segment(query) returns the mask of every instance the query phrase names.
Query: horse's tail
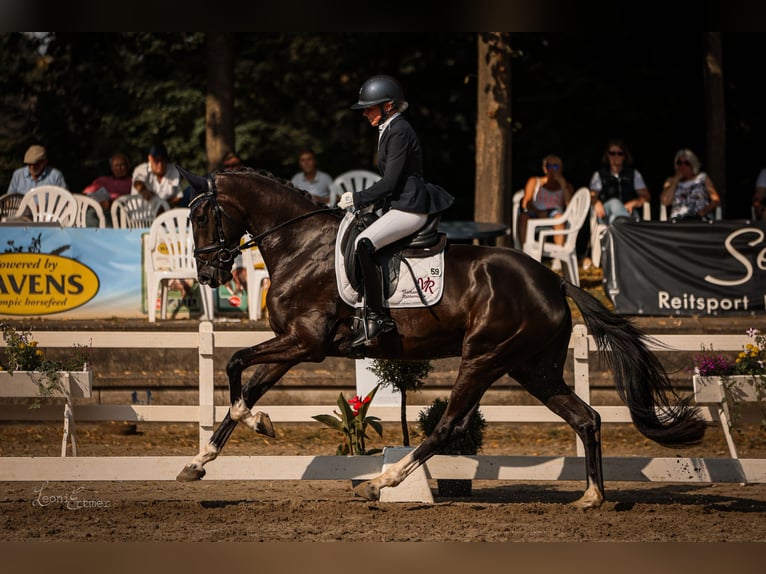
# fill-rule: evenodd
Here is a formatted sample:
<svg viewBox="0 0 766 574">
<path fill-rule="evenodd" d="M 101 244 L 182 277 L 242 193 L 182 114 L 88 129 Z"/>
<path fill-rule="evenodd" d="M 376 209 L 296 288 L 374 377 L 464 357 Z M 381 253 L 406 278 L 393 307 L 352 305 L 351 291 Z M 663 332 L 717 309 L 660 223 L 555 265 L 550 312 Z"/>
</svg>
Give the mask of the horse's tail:
<svg viewBox="0 0 766 574">
<path fill-rule="evenodd" d="M 583 315 L 589 333 L 594 337 L 599 351 L 603 352 L 608 365 L 615 377 L 616 389 L 623 402 L 627 405 L 636 428 L 645 436 L 660 444 L 667 446 L 681 446 L 699 443 L 703 438 L 706 426 L 697 408 L 689 405 L 691 397 L 681 398 L 675 393 L 665 370 L 655 355 L 651 353 L 646 344 L 647 335 L 628 319 L 612 313 L 599 301 L 583 290 L 567 282 L 563 282 L 563 293 L 573 300 Z M 671 405 L 670 398 L 676 403 Z"/>
</svg>

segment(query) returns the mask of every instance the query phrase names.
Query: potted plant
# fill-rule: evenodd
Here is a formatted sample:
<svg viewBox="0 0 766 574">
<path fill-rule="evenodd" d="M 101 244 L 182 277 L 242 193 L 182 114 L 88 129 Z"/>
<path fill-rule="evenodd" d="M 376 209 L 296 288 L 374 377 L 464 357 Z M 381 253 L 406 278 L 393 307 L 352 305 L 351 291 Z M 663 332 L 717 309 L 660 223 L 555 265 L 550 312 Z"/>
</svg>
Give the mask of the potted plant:
<svg viewBox="0 0 766 574">
<path fill-rule="evenodd" d="M 739 418 L 738 408 L 744 403 L 759 403 L 762 415 L 761 426 L 766 430 L 766 335 L 757 329 L 750 329 L 746 332 L 753 342 L 747 344 L 734 360 L 722 354 L 714 352 L 712 348 L 702 348 L 702 352 L 693 358 L 693 366 L 694 370 L 693 383 L 695 401 L 699 403 L 720 403 L 724 401 L 729 405 L 732 411 L 732 419 Z"/>
<path fill-rule="evenodd" d="M 433 371 L 433 364 L 429 361 L 406 361 L 374 359 L 369 369 L 380 381 L 379 386 L 384 387 L 390 386 L 401 394 L 400 416 L 403 441 L 402 445 L 409 448 L 410 444 L 406 413 L 408 391 L 416 391 L 422 388 L 429 373 Z"/>
<path fill-rule="evenodd" d="M 466 429 L 462 432 L 455 432 L 442 447 L 437 450 L 435 454 L 444 455 L 476 455 L 482 446 L 486 422 L 479 409 L 472 413 Z M 444 399 L 436 398 L 431 405 L 419 413 L 418 422 L 421 430 L 427 437 L 432 433 L 447 407 L 448 401 Z M 473 482 L 469 479 L 437 479 L 437 485 L 440 496 L 451 497 L 459 497 L 470 496 Z"/>
<path fill-rule="evenodd" d="M 92 390 L 92 371 L 88 368 L 89 347 L 74 344 L 74 353 L 62 360 L 48 360 L 29 331 L 20 331 L 5 322 L 0 325 L 6 346 L 0 350 L 0 397 L 32 397 L 36 399 L 31 407 L 39 407 L 43 398 L 50 397 L 90 397 Z"/>
</svg>

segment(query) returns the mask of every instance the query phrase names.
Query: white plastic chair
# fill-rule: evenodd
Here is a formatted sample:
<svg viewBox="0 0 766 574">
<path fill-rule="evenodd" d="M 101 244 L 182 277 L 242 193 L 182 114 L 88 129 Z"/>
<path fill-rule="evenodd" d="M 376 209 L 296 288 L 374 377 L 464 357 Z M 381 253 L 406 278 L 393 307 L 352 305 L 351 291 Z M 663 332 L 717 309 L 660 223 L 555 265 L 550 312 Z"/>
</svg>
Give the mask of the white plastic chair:
<svg viewBox="0 0 766 574">
<path fill-rule="evenodd" d="M 78 205 L 73 194 L 64 188 L 56 186 L 44 185 L 32 189 L 25 193 L 17 210 L 15 216 L 21 218 L 28 214 L 33 222 L 58 222 L 61 226 L 68 227 L 74 226 L 77 218 Z"/>
<path fill-rule="evenodd" d="M 19 207 L 24 196 L 24 194 L 18 193 L 6 193 L 0 197 L 0 221 L 4 221 L 9 217 L 14 217 Z"/>
<path fill-rule="evenodd" d="M 558 218 L 552 218 L 530 219 L 527 224 L 526 235 L 522 250 L 540 262 L 544 256 L 562 261 L 566 266 L 567 280 L 579 287 L 579 276 L 576 245 L 577 236 L 590 211 L 590 190 L 583 186 L 575 192 L 562 216 Z M 564 245 L 558 245 L 547 239 L 563 235 L 565 239 Z M 537 238 L 535 237 L 537 229 L 543 227 L 550 227 L 561 224 L 565 224 L 565 229 L 540 229 Z"/>
<path fill-rule="evenodd" d="M 334 207 L 340 197 L 345 191 L 357 192 L 369 187 L 381 179 L 380 174 L 365 170 L 352 170 L 343 173 L 335 178 L 330 188 L 330 197 L 329 206 Z"/>
<path fill-rule="evenodd" d="M 262 316 L 262 304 L 264 295 L 268 288 L 269 273 L 265 266 L 262 256 L 257 247 L 242 250 L 242 261 L 246 271 L 248 304 L 248 312 L 250 320 L 259 320 Z"/>
<path fill-rule="evenodd" d="M 118 197 L 112 202 L 111 211 L 112 224 L 114 228 L 146 228 L 150 227 L 157 214 L 163 211 L 170 211 L 170 206 L 166 200 L 154 196 L 151 201 L 145 200 L 141 194 L 131 194 Z"/>
<path fill-rule="evenodd" d="M 525 193 L 524 188 L 514 193 L 512 200 L 512 224 L 511 231 L 513 238 L 513 246 L 517 249 L 522 249 L 521 240 L 519 236 L 518 226 L 519 226 L 520 205 Z"/>
<path fill-rule="evenodd" d="M 146 290 L 148 317 L 149 322 L 156 322 L 156 298 L 158 290 L 161 290 L 161 319 L 167 319 L 168 281 L 174 279 L 192 279 L 197 281 L 197 270 L 194 255 L 194 243 L 188 208 L 176 208 L 158 215 L 151 224 L 149 233 L 144 242 L 144 267 L 146 278 Z M 202 302 L 204 318 L 213 320 L 214 310 L 214 300 L 212 287 L 199 284 L 199 291 Z"/>
<path fill-rule="evenodd" d="M 75 227 L 87 227 L 87 214 L 89 209 L 93 210 L 97 218 L 99 228 L 106 228 L 106 218 L 102 207 L 100 203 L 86 194 L 78 193 L 77 194 L 73 194 L 77 202 L 78 208 Z"/>
</svg>

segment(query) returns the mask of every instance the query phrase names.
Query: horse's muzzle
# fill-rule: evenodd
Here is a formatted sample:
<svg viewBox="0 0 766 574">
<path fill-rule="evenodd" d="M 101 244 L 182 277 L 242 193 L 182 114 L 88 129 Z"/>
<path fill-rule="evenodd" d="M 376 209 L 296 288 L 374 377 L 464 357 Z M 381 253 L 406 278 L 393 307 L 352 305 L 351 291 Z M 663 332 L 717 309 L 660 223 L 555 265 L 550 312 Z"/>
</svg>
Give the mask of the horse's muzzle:
<svg viewBox="0 0 766 574">
<path fill-rule="evenodd" d="M 200 284 L 215 288 L 228 282 L 233 278 L 232 274 L 229 270 L 223 269 L 213 266 L 206 265 L 198 268 L 198 280 Z"/>
</svg>

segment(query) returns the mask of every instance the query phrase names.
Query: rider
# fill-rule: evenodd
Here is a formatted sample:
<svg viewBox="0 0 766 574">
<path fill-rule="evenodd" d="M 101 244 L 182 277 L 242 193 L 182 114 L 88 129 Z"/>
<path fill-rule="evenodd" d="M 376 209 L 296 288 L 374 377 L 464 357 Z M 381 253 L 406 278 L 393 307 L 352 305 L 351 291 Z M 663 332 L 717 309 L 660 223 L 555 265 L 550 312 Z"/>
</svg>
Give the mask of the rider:
<svg viewBox="0 0 766 574">
<path fill-rule="evenodd" d="M 439 213 L 451 206 L 455 199 L 442 188 L 423 179 L 422 152 L 416 132 L 402 114 L 408 107 L 402 87 L 396 79 L 387 75 L 377 75 L 366 80 L 360 88 L 358 101 L 351 109 L 360 109 L 371 125 L 378 128 L 378 162 L 382 178 L 369 188 L 355 192 L 344 192 L 337 205 L 342 209 L 353 207 L 357 209 L 376 202 L 382 202 L 382 215 L 356 238 L 356 257 L 362 272 L 365 297 L 365 323 L 352 344 L 358 346 L 394 328 L 394 324 L 383 302 L 382 274 L 373 256 L 376 250 L 416 232 L 427 222 L 429 215 Z"/>
</svg>

